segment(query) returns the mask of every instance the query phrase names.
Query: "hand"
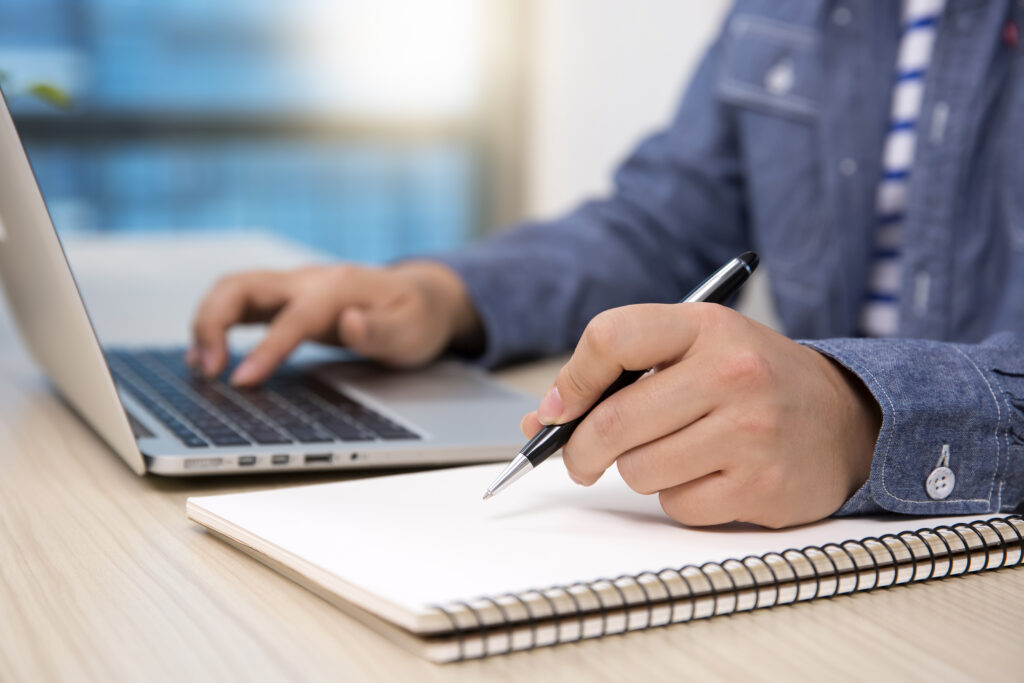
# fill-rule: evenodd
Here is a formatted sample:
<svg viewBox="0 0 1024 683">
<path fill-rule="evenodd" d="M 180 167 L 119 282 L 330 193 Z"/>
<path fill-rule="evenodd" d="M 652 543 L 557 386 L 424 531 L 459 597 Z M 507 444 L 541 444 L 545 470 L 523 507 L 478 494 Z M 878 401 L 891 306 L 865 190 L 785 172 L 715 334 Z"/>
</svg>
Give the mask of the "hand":
<svg viewBox="0 0 1024 683">
<path fill-rule="evenodd" d="M 251 385 L 263 381 L 304 339 L 343 345 L 364 356 L 395 366 L 414 366 L 428 363 L 452 344 L 472 352 L 482 336 L 479 320 L 459 276 L 440 263 L 410 261 L 386 268 L 373 268 L 350 265 L 314 266 L 285 272 L 253 271 L 229 275 L 218 282 L 204 297 L 193 322 L 194 343 L 185 360 L 211 377 L 223 371 L 227 361 L 226 331 L 236 323 L 271 322 L 263 341 L 238 365 L 230 380 L 237 385 Z"/>
<path fill-rule="evenodd" d="M 656 371 L 601 402 L 580 424 L 562 452 L 570 476 L 581 485 L 592 485 L 614 461 L 624 481 L 639 494 L 658 493 L 663 510 L 673 519 L 692 526 L 744 521 L 775 528 L 810 522 L 833 514 L 867 479 L 881 420 L 879 407 L 860 380 L 824 356 L 720 305 L 719 304 L 634 305 L 607 311 L 592 319 L 572 356 L 535 412 L 524 417 L 523 430 L 530 437 L 544 424 L 561 423 L 581 416 L 622 371 L 656 367 Z"/>
</svg>

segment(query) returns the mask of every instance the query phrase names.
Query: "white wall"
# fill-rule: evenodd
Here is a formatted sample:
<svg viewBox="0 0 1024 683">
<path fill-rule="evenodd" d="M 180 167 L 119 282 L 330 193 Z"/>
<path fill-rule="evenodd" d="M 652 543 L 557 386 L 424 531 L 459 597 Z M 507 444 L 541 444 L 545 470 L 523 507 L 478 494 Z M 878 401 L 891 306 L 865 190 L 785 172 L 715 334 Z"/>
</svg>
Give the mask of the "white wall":
<svg viewBox="0 0 1024 683">
<path fill-rule="evenodd" d="M 611 188 L 611 171 L 644 135 L 667 123 L 695 66 L 718 29 L 730 2 L 723 0 L 533 0 L 530 30 L 533 42 L 528 71 L 528 99 L 525 171 L 526 215 L 538 218 L 551 217 L 569 210 L 586 197 L 604 194 Z M 779 330 L 763 271 L 745 289 L 739 310 Z"/>
<path fill-rule="evenodd" d="M 668 121 L 693 69 L 716 30 L 729 3 L 725 0 L 535 0 L 531 7 L 531 33 L 533 44 L 530 57 L 526 143 L 526 209 L 532 217 L 544 217 L 567 210 L 587 196 L 608 191 L 612 169 L 642 136 Z"/>
</svg>

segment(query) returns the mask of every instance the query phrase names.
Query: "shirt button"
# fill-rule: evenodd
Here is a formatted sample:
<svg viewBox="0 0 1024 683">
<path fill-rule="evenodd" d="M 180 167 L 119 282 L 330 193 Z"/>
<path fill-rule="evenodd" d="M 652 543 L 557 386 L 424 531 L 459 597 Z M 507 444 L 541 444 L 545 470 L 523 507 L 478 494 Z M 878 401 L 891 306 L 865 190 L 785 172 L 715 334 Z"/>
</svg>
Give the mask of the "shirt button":
<svg viewBox="0 0 1024 683">
<path fill-rule="evenodd" d="M 846 26 L 851 23 L 853 16 L 852 12 L 847 6 L 839 6 L 833 11 L 832 18 L 833 23 L 839 26 Z"/>
<path fill-rule="evenodd" d="M 787 93 L 792 89 L 795 79 L 794 66 L 792 60 L 788 57 L 783 57 L 765 73 L 764 84 L 769 93 L 776 95 L 783 95 Z"/>
<path fill-rule="evenodd" d="M 841 174 L 845 176 L 852 176 L 858 171 L 858 163 L 852 158 L 848 157 L 841 160 L 838 167 Z"/>
<path fill-rule="evenodd" d="M 929 475 L 926 481 L 926 491 L 929 497 L 934 500 L 942 500 L 948 497 L 952 492 L 955 485 L 955 475 L 951 469 L 943 466 L 935 468 Z"/>
</svg>

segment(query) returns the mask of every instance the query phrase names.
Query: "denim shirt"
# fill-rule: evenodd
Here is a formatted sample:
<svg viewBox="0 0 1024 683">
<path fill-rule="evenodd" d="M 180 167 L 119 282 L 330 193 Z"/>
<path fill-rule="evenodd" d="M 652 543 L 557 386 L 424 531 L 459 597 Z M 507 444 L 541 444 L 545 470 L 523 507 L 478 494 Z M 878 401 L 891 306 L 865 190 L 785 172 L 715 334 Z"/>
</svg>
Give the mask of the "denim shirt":
<svg viewBox="0 0 1024 683">
<path fill-rule="evenodd" d="M 899 37 L 899 3 L 882 0 L 742 0 L 734 6 L 692 80 L 670 125 L 641 143 L 617 171 L 615 189 L 610 197 L 586 203 L 560 220 L 525 224 L 441 259 L 463 277 L 484 324 L 487 342 L 481 362 L 488 365 L 572 349 L 590 318 L 603 309 L 644 301 L 671 302 L 719 265 L 747 248 L 756 249 L 771 277 L 772 296 L 786 333 L 839 362 L 864 381 L 884 415 L 869 480 L 840 510 L 840 514 L 886 511 L 933 515 L 1013 510 L 1024 498 L 1024 45 L 1015 47 L 1008 21 L 1024 28 L 1024 3 L 999 0 L 948 0 L 925 85 L 905 222 L 899 339 L 857 339 L 859 317 L 867 286 L 875 217 L 874 207 Z M 939 466 L 946 445 L 953 486 L 941 499 L 926 480 Z"/>
</svg>

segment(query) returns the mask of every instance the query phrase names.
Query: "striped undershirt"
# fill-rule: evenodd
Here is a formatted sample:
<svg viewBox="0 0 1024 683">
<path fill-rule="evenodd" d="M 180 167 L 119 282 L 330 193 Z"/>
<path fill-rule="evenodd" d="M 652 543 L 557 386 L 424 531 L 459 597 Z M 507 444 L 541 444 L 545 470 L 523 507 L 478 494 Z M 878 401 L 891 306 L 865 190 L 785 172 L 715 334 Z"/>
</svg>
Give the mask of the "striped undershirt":
<svg viewBox="0 0 1024 683">
<path fill-rule="evenodd" d="M 870 275 L 860 323 L 862 332 L 868 337 L 894 337 L 899 331 L 900 314 L 902 232 L 907 200 L 908 183 L 914 159 L 917 131 L 926 74 L 945 0 L 904 0 L 901 24 L 901 35 L 896 64 L 889 125 L 882 157 L 882 173 L 876 193 L 876 219 Z"/>
</svg>

